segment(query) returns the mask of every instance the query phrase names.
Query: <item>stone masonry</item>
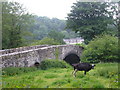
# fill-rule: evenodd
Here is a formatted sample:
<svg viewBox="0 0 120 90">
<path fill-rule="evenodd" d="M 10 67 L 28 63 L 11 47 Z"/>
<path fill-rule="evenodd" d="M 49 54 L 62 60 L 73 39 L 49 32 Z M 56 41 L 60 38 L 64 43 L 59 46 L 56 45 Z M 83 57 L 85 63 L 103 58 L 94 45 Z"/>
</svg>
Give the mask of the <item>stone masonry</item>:
<svg viewBox="0 0 120 90">
<path fill-rule="evenodd" d="M 42 61 L 46 59 L 58 59 L 62 60 L 68 55 L 70 54 L 68 53 L 73 53 L 79 56 L 80 57 L 82 53 L 83 49 L 83 47 L 75 45 L 54 45 L 50 46 L 46 45 L 36 45 L 38 46 L 24 47 L 16 48 L 12 49 L 0 50 L 0 59 L 2 59 L 2 63 L 0 63 L 0 67 L 4 68 L 5 67 L 28 67 L 33 66 L 36 62 L 40 63 Z"/>
</svg>

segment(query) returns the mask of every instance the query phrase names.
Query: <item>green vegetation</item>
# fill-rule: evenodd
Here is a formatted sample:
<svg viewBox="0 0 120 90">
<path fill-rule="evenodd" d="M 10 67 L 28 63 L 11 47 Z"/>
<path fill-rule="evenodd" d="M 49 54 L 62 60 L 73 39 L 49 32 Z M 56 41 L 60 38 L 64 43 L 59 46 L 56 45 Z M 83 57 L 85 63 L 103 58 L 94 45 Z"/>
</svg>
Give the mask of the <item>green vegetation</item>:
<svg viewBox="0 0 120 90">
<path fill-rule="evenodd" d="M 25 73 L 35 71 L 38 69 L 34 67 L 8 67 L 3 69 L 2 70 L 2 75 L 5 75 L 12 76 Z"/>
<path fill-rule="evenodd" d="M 59 50 L 60 49 L 56 48 L 54 54 L 57 60 L 58 58 L 59 60 L 59 56 L 60 52 L 59 54 Z"/>
<path fill-rule="evenodd" d="M 30 31 L 29 33 L 28 31 L 29 27 L 31 24 L 32 21 L 33 23 L 32 16 L 28 13 L 27 13 L 25 9 L 24 10 L 23 6 L 16 2 L 3 2 L 2 5 L 2 49 L 6 49 L 19 47 L 25 45 L 26 40 L 24 38 L 25 36 L 30 37 L 31 35 Z"/>
<path fill-rule="evenodd" d="M 38 40 L 30 44 L 31 46 L 34 45 L 58 45 L 62 44 L 57 41 L 51 38 L 46 37 L 41 40 Z"/>
<path fill-rule="evenodd" d="M 73 31 L 65 30 L 66 25 L 66 21 L 64 20 L 60 20 L 56 18 L 53 18 L 51 19 L 47 17 L 43 17 L 35 15 L 29 14 L 26 9 L 22 5 L 17 2 L 3 2 L 2 5 L 2 49 L 6 49 L 15 48 L 23 46 L 28 46 L 32 44 L 35 45 L 40 43 L 41 44 L 47 44 L 46 41 L 52 41 L 52 43 L 48 42 L 48 44 L 53 45 L 60 44 L 64 44 L 63 39 L 64 38 L 69 38 L 76 37 L 77 33 L 76 35 Z M 46 40 L 46 37 L 49 37 L 49 39 Z M 45 42 L 44 40 L 45 38 Z"/>
<path fill-rule="evenodd" d="M 21 74 L 35 71 L 39 69 L 40 70 L 46 70 L 52 68 L 70 68 L 71 66 L 64 61 L 63 60 L 51 59 L 47 59 L 43 61 L 42 61 L 39 66 L 36 67 L 38 68 L 34 67 L 9 67 L 2 69 L 2 75 L 5 75 L 12 76 Z"/>
<path fill-rule="evenodd" d="M 64 61 L 63 60 L 59 60 L 55 59 L 57 60 L 47 59 L 49 60 L 45 60 L 40 63 L 40 67 L 39 68 L 43 70 L 44 70 L 52 68 L 69 68 L 71 66 L 69 65 Z"/>
<path fill-rule="evenodd" d="M 60 20 L 56 18 L 53 18 L 51 19 L 47 17 L 43 17 L 35 15 L 34 18 L 35 21 L 29 30 L 32 34 L 33 32 L 34 37 L 31 37 L 35 40 L 40 40 L 44 38 L 45 37 L 47 37 L 49 32 L 53 30 L 60 32 L 63 30 L 64 30 L 65 25 L 65 21 L 64 20 Z"/>
<path fill-rule="evenodd" d="M 116 22 L 119 20 L 113 18 L 114 15 L 118 13 L 116 6 L 116 3 L 101 2 L 97 3 L 89 2 L 81 2 L 77 1 L 72 7 L 71 13 L 69 14 L 68 15 L 68 20 L 61 20 L 54 18 L 51 19 L 47 17 L 43 17 L 35 15 L 29 14 L 23 6 L 23 5 L 20 4 L 16 2 L 4 2 L 2 6 L 2 22 L 2 34 L 2 49 L 6 49 L 13 48 L 30 45 L 45 44 L 51 45 L 64 44 L 63 39 L 64 38 L 71 38 L 78 37 L 78 35 L 83 38 L 85 39 L 85 43 L 87 43 L 92 40 L 95 36 L 102 34 L 100 33 L 105 33 L 118 36 L 117 33 L 117 28 L 119 26 L 119 22 Z"/>
<path fill-rule="evenodd" d="M 32 39 L 36 40 L 40 40 L 44 38 L 45 37 L 49 37 L 48 33 L 49 35 L 52 31 L 54 35 L 54 32 L 57 32 L 56 38 L 59 33 L 65 36 L 65 38 L 69 38 L 76 37 L 76 35 L 73 31 L 67 30 L 65 30 L 66 25 L 66 21 L 64 20 L 60 20 L 56 18 L 53 18 L 51 19 L 47 17 L 38 16 L 34 16 L 34 19 L 35 21 L 29 30 L 32 34 L 33 32 L 33 36 Z"/>
<path fill-rule="evenodd" d="M 93 69 L 87 73 L 86 77 L 82 71 L 77 72 L 77 76 L 75 77 L 74 78 L 72 74 L 73 68 L 52 68 L 45 70 L 39 70 L 32 72 L 30 72 L 13 76 L 6 75 L 2 75 L 3 79 L 3 88 L 118 88 L 118 64 L 116 63 L 99 63 L 98 65 L 97 63 L 95 69 Z"/>
<path fill-rule="evenodd" d="M 78 44 L 74 44 L 76 45 L 84 47 L 84 50 L 87 46 L 87 45 L 83 43 L 76 43 Z"/>
<path fill-rule="evenodd" d="M 56 18 L 54 18 L 50 19 L 46 17 L 42 17 L 34 15 L 27 13 L 23 6 L 16 2 L 3 2 L 2 5 L 2 41 L 2 49 L 16 48 L 17 47 L 28 45 L 45 45 L 43 44 L 52 45 L 57 45 L 64 44 L 63 39 L 64 38 L 70 38 L 77 37 L 78 34 L 84 39 L 86 44 L 75 44 L 78 45 L 83 46 L 85 49 L 83 53 L 82 54 L 81 58 L 83 62 L 97 63 L 95 69 L 88 72 L 86 76 L 82 72 L 78 72 L 76 78 L 72 76 L 72 74 L 73 68 L 65 62 L 60 60 L 49 60 L 45 60 L 41 62 L 39 67 L 38 68 L 32 67 L 14 67 L 4 68 L 2 71 L 3 83 L 2 82 L 3 88 L 118 88 L 118 74 L 120 75 L 120 73 L 118 73 L 118 64 L 114 62 L 118 62 L 118 48 L 117 27 L 120 28 L 119 20 L 118 20 L 112 17 L 118 13 L 116 3 L 108 2 L 95 2 L 97 3 L 89 2 L 83 2 L 77 1 L 72 7 L 71 13 L 69 14 L 68 15 L 67 20 L 67 24 L 65 20 L 60 20 Z M 56 57 L 56 59 L 58 59 L 59 55 L 58 48 L 57 48 L 54 53 Z M 72 31 L 68 30 L 70 29 L 74 30 Z M 105 34 L 109 34 L 110 35 L 105 35 Z"/>
<path fill-rule="evenodd" d="M 85 47 L 85 51 L 84 49 L 81 59 L 82 59 L 82 61 L 86 62 L 84 61 L 89 62 L 117 62 L 119 58 L 118 55 L 118 38 L 110 35 L 101 35 L 95 38 L 94 39 L 94 40 L 89 42 L 89 44 Z"/>
<path fill-rule="evenodd" d="M 48 37 L 52 38 L 62 44 L 64 44 L 63 38 L 66 36 L 60 32 L 56 31 L 51 31 L 48 33 Z"/>
<path fill-rule="evenodd" d="M 82 2 L 78 0 L 77 2 L 73 4 L 72 9 L 68 15 L 67 20 L 67 28 L 70 29 L 71 29 L 76 32 L 79 33 L 80 36 L 84 39 L 86 44 L 88 44 L 94 37 L 103 33 L 108 33 L 114 35 L 112 34 L 117 34 L 117 26 L 118 20 L 113 18 L 118 12 L 117 6 L 116 3 L 110 2 Z"/>
<path fill-rule="evenodd" d="M 34 40 L 33 43 L 29 44 L 32 45 L 58 45 L 65 44 L 63 40 L 64 36 L 61 32 L 54 31 L 50 31 L 48 34 L 48 37 L 45 37 L 41 40 Z"/>
</svg>

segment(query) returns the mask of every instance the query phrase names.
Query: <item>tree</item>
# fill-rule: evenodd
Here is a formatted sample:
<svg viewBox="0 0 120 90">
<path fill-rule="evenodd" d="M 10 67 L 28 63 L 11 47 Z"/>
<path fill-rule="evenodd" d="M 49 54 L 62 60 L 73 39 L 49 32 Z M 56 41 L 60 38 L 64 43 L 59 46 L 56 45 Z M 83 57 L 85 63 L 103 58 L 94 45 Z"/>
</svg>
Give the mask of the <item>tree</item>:
<svg viewBox="0 0 120 90">
<path fill-rule="evenodd" d="M 30 21 L 31 19 L 29 18 L 33 17 L 27 13 L 23 7 L 23 6 L 16 2 L 3 2 L 2 5 L 3 6 L 2 9 L 2 37 L 3 35 L 2 40 L 2 47 L 3 45 L 2 49 L 13 48 L 15 48 L 23 45 L 24 44 L 24 40 L 23 36 L 27 36 L 23 33 L 25 33 L 29 27 Z"/>
<path fill-rule="evenodd" d="M 60 43 L 52 38 L 44 37 L 46 38 L 41 39 L 43 40 L 38 40 L 30 45 L 60 45 Z"/>
<path fill-rule="evenodd" d="M 113 24 L 113 19 L 115 8 L 112 7 L 116 6 L 112 3 L 104 2 L 83 2 L 77 1 L 77 3 L 74 3 L 74 5 L 72 7 L 71 13 L 68 14 L 67 21 L 67 28 L 70 29 L 71 29 L 77 33 L 79 33 L 80 36 L 85 39 L 85 43 L 87 43 L 95 37 L 95 36 L 100 34 L 106 31 L 108 31 L 108 25 Z"/>
<path fill-rule="evenodd" d="M 118 51 L 118 38 L 114 36 L 108 35 L 103 35 L 105 34 L 101 35 L 100 35 L 95 38 L 91 41 L 89 43 L 85 48 L 85 51 L 84 49 L 83 53 L 81 57 L 81 60 L 85 62 L 92 62 L 90 63 L 95 62 L 117 62 L 119 60 Z"/>
<path fill-rule="evenodd" d="M 66 36 L 60 32 L 54 31 L 55 30 L 51 31 L 48 33 L 48 37 L 52 38 L 62 44 L 64 44 L 63 38 Z"/>
<path fill-rule="evenodd" d="M 39 40 L 44 39 L 42 38 L 47 37 L 48 33 L 52 30 L 54 30 L 59 32 L 63 31 L 66 26 L 66 24 L 65 20 L 60 20 L 56 18 L 53 18 L 51 19 L 47 17 L 36 16 L 35 14 L 34 18 L 35 22 L 33 23 L 33 27 L 32 25 L 29 31 L 34 34 L 34 39 Z"/>
<path fill-rule="evenodd" d="M 60 31 L 65 37 L 63 38 L 71 38 L 76 37 L 76 33 L 74 31 L 66 30 L 65 29 L 66 25 L 66 21 L 64 20 L 60 20 L 56 18 L 53 18 L 51 19 L 47 17 L 43 17 L 35 15 L 34 18 L 34 22 L 32 26 L 31 24 L 31 29 L 30 27 L 29 32 L 33 33 L 33 37 L 30 37 L 34 40 L 41 40 L 45 37 L 48 37 L 48 34 L 53 30 L 59 33 Z"/>
</svg>

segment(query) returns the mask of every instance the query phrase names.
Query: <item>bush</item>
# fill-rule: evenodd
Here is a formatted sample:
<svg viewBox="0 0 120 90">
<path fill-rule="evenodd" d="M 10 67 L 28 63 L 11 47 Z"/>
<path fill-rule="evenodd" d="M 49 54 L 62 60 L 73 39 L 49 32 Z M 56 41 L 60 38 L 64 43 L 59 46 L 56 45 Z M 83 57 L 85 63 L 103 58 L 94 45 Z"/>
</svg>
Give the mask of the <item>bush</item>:
<svg viewBox="0 0 120 90">
<path fill-rule="evenodd" d="M 46 37 L 41 40 L 35 42 L 30 45 L 46 45 L 44 44 L 49 45 L 58 45 L 62 43 L 60 43 L 55 40 L 51 38 Z"/>
<path fill-rule="evenodd" d="M 6 67 L 8 68 L 4 68 L 2 71 L 2 75 L 7 75 L 12 76 L 24 73 L 31 72 L 37 70 L 37 68 L 33 67 Z"/>
<path fill-rule="evenodd" d="M 107 35 L 101 35 L 97 37 L 90 42 L 87 46 L 83 53 L 81 58 L 82 60 L 83 61 L 90 62 L 94 63 L 92 62 L 114 62 L 118 61 L 118 38 L 113 36 Z"/>
<path fill-rule="evenodd" d="M 69 68 L 71 66 L 64 61 L 62 60 L 56 60 L 48 59 L 50 60 L 45 60 L 40 63 L 40 69 L 45 70 L 51 68 Z"/>
<path fill-rule="evenodd" d="M 83 43 L 78 43 L 74 45 L 76 45 L 81 46 L 85 48 L 87 47 L 87 45 Z"/>
</svg>

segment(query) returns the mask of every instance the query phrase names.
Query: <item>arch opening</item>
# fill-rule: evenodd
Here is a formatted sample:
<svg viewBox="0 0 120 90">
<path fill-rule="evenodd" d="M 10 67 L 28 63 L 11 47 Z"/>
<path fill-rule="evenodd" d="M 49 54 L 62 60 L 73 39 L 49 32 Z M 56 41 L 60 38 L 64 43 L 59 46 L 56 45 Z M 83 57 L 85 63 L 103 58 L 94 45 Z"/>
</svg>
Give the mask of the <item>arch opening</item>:
<svg viewBox="0 0 120 90">
<path fill-rule="evenodd" d="M 70 64 L 71 65 L 77 63 L 81 62 L 80 61 L 80 57 L 77 55 L 73 53 L 71 53 L 67 55 L 63 60 Z"/>
<path fill-rule="evenodd" d="M 39 62 L 35 62 L 34 65 L 36 67 L 38 67 L 40 63 Z"/>
</svg>

